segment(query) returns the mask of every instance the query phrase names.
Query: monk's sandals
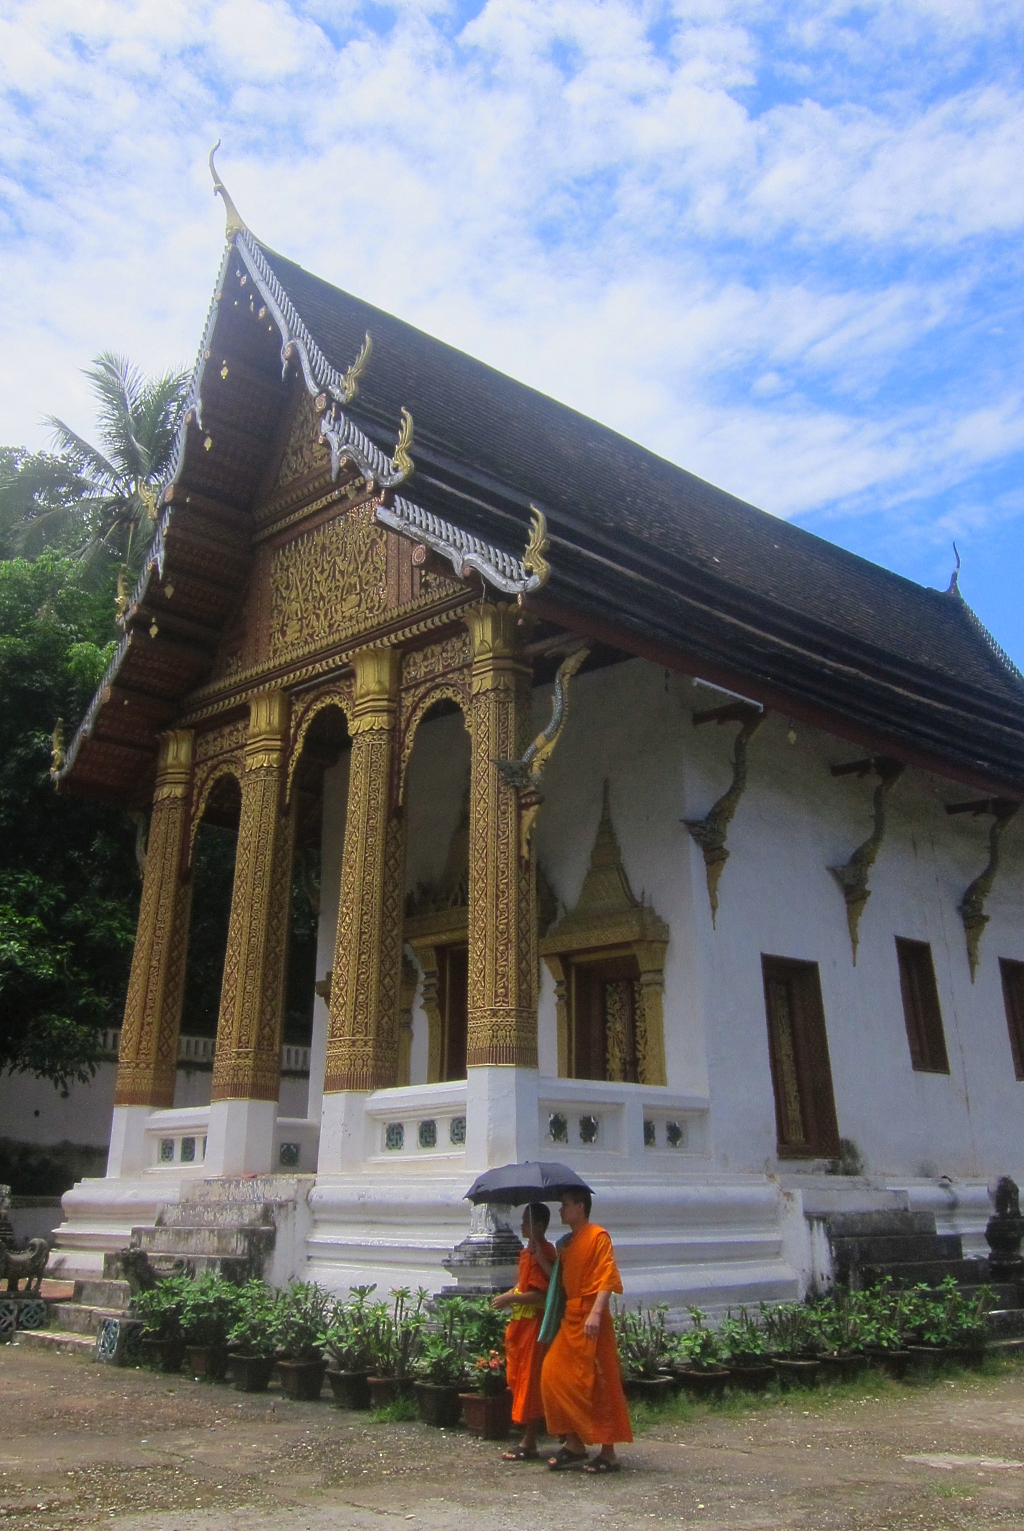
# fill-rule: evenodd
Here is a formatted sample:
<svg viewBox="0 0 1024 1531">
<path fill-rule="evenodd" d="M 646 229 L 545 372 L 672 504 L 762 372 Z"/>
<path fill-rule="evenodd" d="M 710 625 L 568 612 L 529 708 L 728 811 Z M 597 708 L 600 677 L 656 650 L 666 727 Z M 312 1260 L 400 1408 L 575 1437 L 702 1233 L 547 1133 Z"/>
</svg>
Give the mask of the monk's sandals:
<svg viewBox="0 0 1024 1531">
<path fill-rule="evenodd" d="M 599 1455 L 587 1463 L 584 1470 L 591 1474 L 597 1475 L 609 1473 L 616 1473 L 620 1471 L 620 1463 L 616 1460 L 611 1460 Z"/>
<path fill-rule="evenodd" d="M 559 1471 L 581 1466 L 587 1463 L 589 1459 L 586 1451 L 579 1453 L 571 1452 L 564 1446 L 548 1460 L 548 1468 L 553 1471 Z"/>
</svg>

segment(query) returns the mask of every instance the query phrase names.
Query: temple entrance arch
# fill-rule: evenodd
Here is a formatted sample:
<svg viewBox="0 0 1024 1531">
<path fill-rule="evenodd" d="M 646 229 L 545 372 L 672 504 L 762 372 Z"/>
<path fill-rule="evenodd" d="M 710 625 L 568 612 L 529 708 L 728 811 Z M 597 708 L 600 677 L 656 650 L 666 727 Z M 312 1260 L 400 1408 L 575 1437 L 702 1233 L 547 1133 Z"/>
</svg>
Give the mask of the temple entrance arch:
<svg viewBox="0 0 1024 1531">
<path fill-rule="evenodd" d="M 178 1072 L 174 1100 L 176 1106 L 209 1105 L 212 1062 L 215 1049 L 234 879 L 241 808 L 241 791 L 237 773 L 227 765 L 206 783 L 197 819 L 193 821 L 189 862 L 190 912 L 180 1029 L 184 1043 L 186 1068 Z"/>
<path fill-rule="evenodd" d="M 406 876 L 404 937 L 422 974 L 419 1011 L 412 1017 L 407 1084 L 466 1079 L 468 1008 L 468 918 L 470 741 L 461 707 L 449 696 L 438 697 L 423 710 L 415 734 L 405 776 Z"/>
</svg>

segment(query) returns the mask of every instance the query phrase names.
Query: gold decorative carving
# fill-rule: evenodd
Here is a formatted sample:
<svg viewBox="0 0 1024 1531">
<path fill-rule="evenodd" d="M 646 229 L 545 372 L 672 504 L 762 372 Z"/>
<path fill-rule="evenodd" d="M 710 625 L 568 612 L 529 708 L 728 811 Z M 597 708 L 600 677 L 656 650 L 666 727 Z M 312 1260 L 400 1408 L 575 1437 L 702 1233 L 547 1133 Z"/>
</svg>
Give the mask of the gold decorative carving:
<svg viewBox="0 0 1024 1531">
<path fill-rule="evenodd" d="M 413 418 L 409 411 L 403 406 L 401 410 L 401 421 L 398 439 L 392 461 L 392 469 L 400 475 L 398 482 L 409 477 L 414 472 L 414 464 L 410 450 L 413 444 Z"/>
<path fill-rule="evenodd" d="M 369 649 L 353 655 L 354 685 L 351 721 L 352 746 L 327 1049 L 325 1091 L 370 1090 L 394 1084 L 397 1075 L 404 868 L 404 825 L 393 809 L 391 788 L 394 755 L 400 654 L 393 649 Z"/>
<path fill-rule="evenodd" d="M 435 609 L 424 610 L 421 582 L 421 597 L 386 612 L 386 619 L 368 634 L 350 636 L 347 641 L 331 647 L 326 654 L 308 662 L 263 660 L 228 677 L 219 677 L 190 693 L 180 723 L 191 727 L 238 707 L 254 686 L 272 681 L 293 688 L 335 675 L 348 667 L 359 648 L 367 646 L 370 635 L 397 648 L 450 626 L 454 619 L 462 620 L 464 610 L 475 599 L 472 590 L 451 581 L 452 596 Z"/>
<path fill-rule="evenodd" d="M 1017 802 L 1004 799 L 988 799 L 977 802 L 947 805 L 947 813 L 953 814 L 969 812 L 976 817 L 983 814 L 993 816 L 988 835 L 989 855 L 985 868 L 966 890 L 958 907 L 964 928 L 972 983 L 974 982 L 979 956 L 980 939 L 990 917 L 985 912 L 985 905 L 999 867 L 1001 836 L 1021 805 Z"/>
<path fill-rule="evenodd" d="M 545 556 L 549 550 L 550 544 L 548 535 L 546 517 L 537 507 L 531 504 L 531 527 L 524 553 L 523 564 L 528 574 L 536 575 L 539 583 L 533 588 L 538 589 L 547 584 L 550 576 L 550 565 Z"/>
<path fill-rule="evenodd" d="M 226 219 L 225 233 L 226 241 L 230 242 L 236 234 L 247 231 L 247 227 L 238 212 L 215 166 L 214 157 L 222 141 L 218 140 L 209 153 L 209 165 L 214 184 L 214 195 L 220 195 L 224 203 Z"/>
<path fill-rule="evenodd" d="M 397 1072 L 396 1084 L 407 1087 L 411 1082 L 411 1050 L 413 1031 L 412 1015 L 418 980 L 417 967 L 407 955 L 403 953 L 401 969 Z"/>
<path fill-rule="evenodd" d="M 370 359 L 373 349 L 372 339 L 369 331 L 367 331 L 361 348 L 355 360 L 347 370 L 342 381 L 343 400 L 346 404 L 350 403 L 357 397 L 359 390 L 359 381 Z"/>
<path fill-rule="evenodd" d="M 182 854 L 188 826 L 188 801 L 192 733 L 178 730 L 160 735 L 160 747 L 141 902 L 121 1036 L 114 1104 L 168 1107 L 173 1104 L 192 884 L 181 876 Z"/>
<path fill-rule="evenodd" d="M 277 1100 L 279 1087 L 281 1029 L 289 927 L 294 815 L 282 810 L 285 747 L 288 727 L 288 699 L 282 691 L 268 691 L 251 698 L 248 736 L 245 748 L 240 821 L 211 1093 L 211 1100 L 238 1099 Z"/>
<path fill-rule="evenodd" d="M 900 762 L 886 757 L 879 757 L 830 768 L 834 776 L 853 774 L 863 777 L 871 770 L 880 778 L 873 795 L 873 829 L 868 838 L 855 850 L 846 864 L 828 868 L 839 886 L 845 901 L 854 967 L 856 962 L 859 939 L 859 921 L 870 894 L 868 885 L 869 875 L 883 840 L 886 826 L 885 808 L 887 796 L 903 773 L 904 767 Z"/>
<path fill-rule="evenodd" d="M 319 416 L 313 399 L 305 388 L 300 386 L 291 431 L 278 474 L 277 485 L 282 487 L 315 471 L 330 471 L 330 455 L 319 429 Z"/>
<path fill-rule="evenodd" d="M 353 701 L 353 684 L 351 676 L 330 681 L 310 692 L 301 695 L 292 702 L 288 763 L 287 792 L 290 799 L 294 775 L 301 755 L 306 733 L 318 714 L 329 707 L 338 707 L 345 715 L 347 724 L 351 728 Z"/>
<path fill-rule="evenodd" d="M 273 659 L 298 658 L 335 643 L 346 634 L 373 625 L 385 613 L 387 593 L 387 533 L 372 520 L 372 506 L 365 506 L 339 517 L 283 545 L 273 553 L 270 572 L 271 600 L 269 647 Z"/>
<path fill-rule="evenodd" d="M 684 819 L 683 822 L 702 851 L 705 864 L 706 880 L 714 928 L 717 922 L 719 880 L 729 855 L 726 843 L 728 828 L 747 784 L 747 745 L 764 720 L 764 711 L 752 704 L 743 702 L 692 714 L 695 727 L 709 721 L 720 723 L 735 721 L 742 725 L 734 743 L 732 783 L 702 819 Z"/>
<path fill-rule="evenodd" d="M 51 761 L 50 776 L 55 780 L 65 765 L 65 744 L 63 718 L 58 718 L 54 728 L 51 740 Z"/>
<path fill-rule="evenodd" d="M 504 779 L 519 795 L 520 825 L 520 856 L 523 861 L 529 859 L 533 828 L 544 800 L 539 785 L 544 769 L 560 738 L 568 717 L 568 682 L 589 655 L 590 649 L 582 646 L 564 660 L 556 674 L 551 720 L 528 748 L 521 760 L 495 762 Z"/>
<path fill-rule="evenodd" d="M 468 1065 L 537 1066 L 536 976 L 536 890 L 533 860 L 523 861 L 519 853 L 519 803 L 516 791 L 502 778 L 495 761 L 519 758 L 527 745 L 530 716 L 529 670 L 519 654 L 515 605 L 482 603 L 464 615 L 473 645 L 470 722 L 471 752 L 468 955 Z"/>
<path fill-rule="evenodd" d="M 604 783 L 602 811 L 580 897 L 574 909 L 553 926 L 541 940 L 538 947 L 555 981 L 558 1022 L 560 1074 L 568 1071 L 568 1041 L 571 1023 L 568 977 L 572 961 L 584 955 L 590 959 L 634 955 L 640 971 L 636 1021 L 639 1082 L 655 1086 L 666 1084 L 663 1026 L 664 963 L 670 929 L 651 907 L 636 899 L 624 867 L 610 812 L 609 785 Z"/>
<path fill-rule="evenodd" d="M 195 757 L 197 765 L 228 755 L 237 755 L 240 759 L 248 734 L 248 724 L 244 718 L 216 729 L 208 730 L 196 736 Z"/>
<path fill-rule="evenodd" d="M 445 637 L 438 643 L 405 655 L 402 670 L 402 686 L 399 702 L 399 802 L 403 801 L 408 766 L 418 726 L 424 715 L 438 700 L 447 699 L 459 705 L 469 725 L 471 651 L 468 634 L 463 632 Z"/>
</svg>

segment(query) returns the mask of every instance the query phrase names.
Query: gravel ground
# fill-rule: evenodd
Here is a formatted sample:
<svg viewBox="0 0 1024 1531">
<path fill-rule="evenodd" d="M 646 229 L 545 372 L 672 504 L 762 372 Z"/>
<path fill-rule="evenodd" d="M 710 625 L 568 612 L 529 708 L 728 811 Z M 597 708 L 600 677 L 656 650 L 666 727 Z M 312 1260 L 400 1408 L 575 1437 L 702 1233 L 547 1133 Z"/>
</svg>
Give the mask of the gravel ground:
<svg viewBox="0 0 1024 1531">
<path fill-rule="evenodd" d="M 679 1402 L 659 1416 L 638 1411 L 636 1443 L 622 1451 L 623 1471 L 613 1478 L 551 1473 L 539 1464 L 508 1466 L 499 1461 L 500 1446 L 414 1424 L 378 1424 L 322 1403 L 306 1404 L 147 1372 L 104 1367 L 15 1345 L 0 1347 L 0 1522 L 27 1531 L 83 1531 L 101 1524 L 124 1531 L 342 1531 L 405 1526 L 431 1531 L 471 1525 L 474 1531 L 538 1531 L 573 1526 L 635 1531 L 654 1522 L 709 1528 L 826 1528 L 830 1531 L 944 1531 L 948 1528 L 1024 1528 L 1024 1366 L 996 1361 L 982 1377 L 965 1373 L 907 1387 L 875 1380 L 827 1392 L 706 1408 Z"/>
</svg>

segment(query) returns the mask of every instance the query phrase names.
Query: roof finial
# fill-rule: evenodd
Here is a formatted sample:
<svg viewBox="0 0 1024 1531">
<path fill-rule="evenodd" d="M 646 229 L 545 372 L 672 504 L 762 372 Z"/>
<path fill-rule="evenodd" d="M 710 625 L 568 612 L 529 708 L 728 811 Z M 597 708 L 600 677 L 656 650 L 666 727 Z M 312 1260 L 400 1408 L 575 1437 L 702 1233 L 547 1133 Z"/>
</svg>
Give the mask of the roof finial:
<svg viewBox="0 0 1024 1531">
<path fill-rule="evenodd" d="M 946 594 L 959 594 L 958 577 L 961 566 L 961 559 L 955 541 L 953 546 L 956 562 Z"/>
<path fill-rule="evenodd" d="M 225 238 L 228 242 L 239 232 L 248 232 L 246 225 L 240 216 L 230 195 L 220 177 L 214 162 L 214 157 L 221 144 L 219 139 L 210 151 L 209 164 L 214 183 L 214 194 L 221 196 L 225 204 L 226 216 Z"/>
</svg>

